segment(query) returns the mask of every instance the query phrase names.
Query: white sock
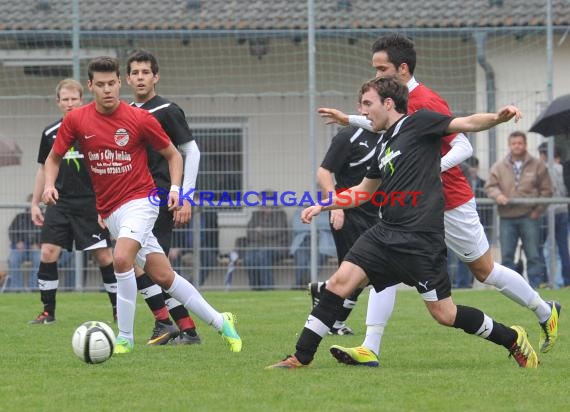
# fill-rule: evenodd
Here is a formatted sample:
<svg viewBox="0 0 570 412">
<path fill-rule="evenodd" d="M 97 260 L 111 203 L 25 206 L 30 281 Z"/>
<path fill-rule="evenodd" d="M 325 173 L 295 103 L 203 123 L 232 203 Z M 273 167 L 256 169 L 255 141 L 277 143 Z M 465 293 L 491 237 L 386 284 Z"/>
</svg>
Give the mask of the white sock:
<svg viewBox="0 0 570 412">
<path fill-rule="evenodd" d="M 549 317 L 551 312 L 551 308 L 527 282 L 523 277 L 513 270 L 495 262 L 493 269 L 487 278 L 484 283 L 490 285 L 495 286 L 499 291 L 512 300 L 521 305 L 528 308 L 534 312 L 540 322 L 545 322 Z"/>
<path fill-rule="evenodd" d="M 382 336 L 384 328 L 392 314 L 395 302 L 396 292 L 396 284 L 377 293 L 372 287 L 370 290 L 366 320 L 367 330 L 365 339 L 362 345 L 372 351 L 379 356 Z"/>
<path fill-rule="evenodd" d="M 118 336 L 122 337 L 129 340 L 132 344 L 134 341 L 134 335 L 133 331 L 136 306 L 137 287 L 134 269 L 132 267 L 129 271 L 122 273 L 114 272 L 117 280 L 117 321 L 119 332 Z"/>
<path fill-rule="evenodd" d="M 190 311 L 197 315 L 202 320 L 208 324 L 213 326 L 217 331 L 221 330 L 223 322 L 223 318 L 221 314 L 214 309 L 201 295 L 193 285 L 174 271 L 174 279 L 170 288 L 166 292 L 168 293 L 177 300 Z"/>
</svg>

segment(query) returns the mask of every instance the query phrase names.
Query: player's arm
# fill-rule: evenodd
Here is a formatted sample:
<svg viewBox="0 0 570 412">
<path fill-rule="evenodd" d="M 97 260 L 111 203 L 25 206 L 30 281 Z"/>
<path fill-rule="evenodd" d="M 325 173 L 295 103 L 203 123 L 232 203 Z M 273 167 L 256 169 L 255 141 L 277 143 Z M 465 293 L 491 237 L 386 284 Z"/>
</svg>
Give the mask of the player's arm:
<svg viewBox="0 0 570 412">
<path fill-rule="evenodd" d="M 43 194 L 43 199 L 44 203 L 49 204 L 55 204 L 59 197 L 57 189 L 55 187 L 55 182 L 58 175 L 61 162 L 63 157 L 57 153 L 52 149 L 45 161 L 44 168 L 44 178 L 45 178 Z"/>
<path fill-rule="evenodd" d="M 441 173 L 455 166 L 460 164 L 467 159 L 472 156 L 473 152 L 473 148 L 466 136 L 462 133 L 458 133 L 450 142 L 451 149 L 441 159 Z"/>
<path fill-rule="evenodd" d="M 32 196 L 31 207 L 30 212 L 33 223 L 37 226 L 42 226 L 44 221 L 43 214 L 39 205 L 41 200 L 45 185 L 44 166 L 43 164 L 39 164 L 36 174 Z"/>
<path fill-rule="evenodd" d="M 335 192 L 335 186 L 333 177 L 333 173 L 329 170 L 321 166 L 317 171 L 317 182 L 324 196 L 328 197 Z M 332 225 L 335 230 L 339 230 L 343 227 L 344 223 L 344 212 L 341 208 L 336 210 L 332 210 L 331 213 L 330 220 Z"/>
<path fill-rule="evenodd" d="M 381 179 L 372 179 L 366 177 L 357 185 L 352 187 L 341 193 L 333 195 L 332 199 L 326 199 L 321 202 L 326 206 L 317 205 L 306 208 L 302 213 L 301 220 L 305 223 L 310 223 L 313 217 L 326 210 L 347 209 L 357 207 L 368 201 L 380 186 L 381 182 Z"/>
<path fill-rule="evenodd" d="M 447 131 L 449 133 L 472 132 L 477 132 L 489 129 L 497 125 L 508 121 L 514 118 L 516 123 L 522 116 L 522 114 L 518 108 L 512 105 L 501 108 L 497 113 L 479 113 L 464 117 L 460 117 L 452 119 L 448 126 Z"/>
<path fill-rule="evenodd" d="M 179 190 L 182 180 L 183 162 L 182 157 L 171 141 L 165 148 L 158 150 L 158 152 L 167 160 L 171 179 L 171 191 L 170 189 L 168 204 L 169 210 L 178 210 L 180 207 L 178 199 L 179 199 Z"/>
<path fill-rule="evenodd" d="M 341 111 L 336 109 L 328 108 L 319 108 L 317 111 L 321 117 L 325 119 L 325 124 L 337 124 L 345 126 L 349 125 L 358 127 L 373 132 L 377 132 L 373 130 L 372 123 L 366 116 L 358 115 L 348 115 Z"/>
<path fill-rule="evenodd" d="M 200 159 L 200 152 L 196 143 L 193 139 L 192 141 L 181 144 L 177 147 L 184 153 L 184 167 L 183 190 L 185 193 L 192 189 L 196 189 L 196 183 Z M 174 225 L 177 227 L 183 226 L 190 221 L 192 213 L 191 204 L 187 201 L 183 201 L 180 210 L 174 212 Z"/>
</svg>

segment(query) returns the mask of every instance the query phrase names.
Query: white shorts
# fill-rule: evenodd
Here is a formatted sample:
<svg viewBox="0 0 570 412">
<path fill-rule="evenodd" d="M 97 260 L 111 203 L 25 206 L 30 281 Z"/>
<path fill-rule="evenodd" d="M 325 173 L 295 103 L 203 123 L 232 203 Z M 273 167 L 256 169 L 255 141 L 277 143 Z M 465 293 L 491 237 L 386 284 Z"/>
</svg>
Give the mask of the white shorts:
<svg viewBox="0 0 570 412">
<path fill-rule="evenodd" d="M 104 220 L 111 234 L 112 238 L 117 239 L 123 237 L 129 238 L 135 240 L 141 245 L 141 249 L 137 252 L 136 261 L 137 265 L 143 268 L 146 262 L 146 255 L 150 253 L 164 253 L 152 231 L 159 212 L 159 208 L 150 204 L 147 198 L 143 198 L 130 201 L 124 204 L 116 210 Z"/>
<path fill-rule="evenodd" d="M 458 257 L 462 262 L 472 262 L 476 260 L 486 253 L 489 248 L 489 244 L 476 209 L 476 203 L 474 198 L 469 201 L 453 209 L 445 211 L 444 215 L 445 237 L 446 244 Z"/>
</svg>

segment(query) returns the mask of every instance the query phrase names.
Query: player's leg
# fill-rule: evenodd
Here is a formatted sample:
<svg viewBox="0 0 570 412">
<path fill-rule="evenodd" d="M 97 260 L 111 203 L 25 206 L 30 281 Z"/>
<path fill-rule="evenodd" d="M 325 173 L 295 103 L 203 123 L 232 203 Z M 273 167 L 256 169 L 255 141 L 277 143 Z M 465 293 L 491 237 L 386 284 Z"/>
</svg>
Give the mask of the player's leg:
<svg viewBox="0 0 570 412">
<path fill-rule="evenodd" d="M 154 283 L 146 273 L 137 265 L 135 269 L 137 288 L 139 292 L 143 297 L 146 303 L 153 315 L 155 320 L 155 325 L 150 338 L 147 342 L 147 345 L 163 345 L 167 343 L 178 336 L 179 332 L 172 322 L 169 317 L 169 311 L 166 304 L 161 287 Z"/>
<path fill-rule="evenodd" d="M 380 356 L 381 342 L 385 327 L 392 314 L 395 303 L 397 284 L 386 288 L 378 293 L 374 288 L 370 289 L 367 311 L 366 320 L 367 329 L 365 338 L 361 346 L 353 347 L 345 347 L 338 345 L 333 345 L 330 349 L 331 354 L 340 362 L 350 365 L 359 365 L 375 367 L 380 365 L 378 360 Z"/>
<path fill-rule="evenodd" d="M 335 230 L 331 225 L 331 230 L 337 251 L 337 256 L 339 264 L 344 260 L 345 256 L 354 244 L 363 233 L 376 223 L 376 218 L 372 218 L 357 211 L 351 210 L 345 211 L 345 218 L 343 227 L 339 230 Z M 362 292 L 363 288 L 358 288 L 348 297 L 347 297 L 343 303 L 340 315 L 331 329 L 331 334 L 342 335 L 354 335 L 352 329 L 346 325 L 346 321 L 354 308 L 359 297 Z M 326 281 L 322 284 L 318 283 L 309 285 L 309 289 L 314 306 L 318 300 L 321 292 L 326 286 Z"/>
<path fill-rule="evenodd" d="M 40 291 L 40 296 L 43 307 L 42 312 L 29 324 L 47 324 L 55 322 L 56 299 L 56 295 L 59 284 L 59 276 L 57 262 L 60 256 L 63 247 L 71 251 L 73 239 L 69 222 L 67 215 L 60 210 L 57 206 L 48 206 L 44 218 L 44 224 L 41 231 L 40 264 L 38 270 L 38 287 Z"/>
<path fill-rule="evenodd" d="M 196 330 L 196 326 L 187 309 L 179 302 L 159 287 L 161 295 L 160 302 L 158 302 L 158 296 L 154 295 L 155 301 L 154 305 L 161 304 L 167 310 L 166 315 L 167 323 L 171 323 L 168 317 L 168 313 L 172 318 L 178 327 L 179 331 L 175 328 L 168 326 L 163 326 L 166 322 L 155 323 L 155 328 L 152 336 L 149 342 L 164 342 L 164 340 L 160 340 L 160 336 L 169 333 L 170 337 L 168 340 L 175 344 L 197 344 L 202 343 Z M 171 248 L 173 225 L 173 214 L 164 207 L 161 207 L 153 229 L 153 233 L 167 257 Z M 144 272 L 141 278 L 137 277 L 137 286 L 139 286 L 139 278 L 147 287 L 154 284 L 151 279 Z"/>
<path fill-rule="evenodd" d="M 112 308 L 113 321 L 117 321 L 117 281 L 113 265 L 113 256 L 111 247 L 110 234 L 108 230 L 101 227 L 98 222 L 98 215 L 94 204 L 87 204 L 81 210 L 69 215 L 69 219 L 73 234 L 76 250 L 90 251 L 93 255 L 101 273 L 104 287 L 108 295 Z"/>
<path fill-rule="evenodd" d="M 528 339 L 526 332 L 522 327 L 518 326 L 508 327 L 494 320 L 478 309 L 471 307 L 454 304 L 450 296 L 440 300 L 432 301 L 423 299 L 427 308 L 433 318 L 441 324 L 445 326 L 461 329 L 466 333 L 478 336 L 506 348 L 515 359 L 520 367 L 530 368 L 534 368 L 538 367 L 538 358 Z"/>
<path fill-rule="evenodd" d="M 296 344 L 296 350 L 294 354 L 273 365 L 268 368 L 286 368 L 291 369 L 301 367 L 311 363 L 321 341 L 328 333 L 333 326 L 341 311 L 343 301 L 357 288 L 361 288 L 369 282 L 363 269 L 352 262 L 344 261 L 339 268 L 331 277 L 327 282 L 327 288 L 323 290 L 321 297 L 318 303 L 312 310 L 307 320 Z"/>
<path fill-rule="evenodd" d="M 540 296 L 517 272 L 494 261 L 484 230 L 477 213 L 474 200 L 471 201 L 452 210 L 446 211 L 444 217 L 446 236 L 445 240 L 448 246 L 469 268 L 476 279 L 485 284 L 496 287 L 501 293 L 520 305 L 529 309 L 534 312 L 538 319 L 541 331 L 546 333 L 540 343 L 541 351 L 549 351 L 555 343 L 557 338 L 557 321 L 561 307 L 558 302 L 546 302 Z M 556 325 L 556 327 L 547 327 L 548 324 Z M 542 349 L 543 345 L 546 350 Z"/>
<path fill-rule="evenodd" d="M 214 327 L 222 336 L 230 348 L 231 352 L 240 352 L 242 347 L 242 342 L 235 328 L 235 316 L 230 313 L 221 313 L 217 311 L 206 301 L 195 287 L 184 278 L 172 270 L 169 260 L 163 252 L 155 238 L 150 236 L 137 257 L 138 265 L 144 264 L 145 271 L 151 278 L 156 283 L 172 296 L 206 323 Z"/>
</svg>

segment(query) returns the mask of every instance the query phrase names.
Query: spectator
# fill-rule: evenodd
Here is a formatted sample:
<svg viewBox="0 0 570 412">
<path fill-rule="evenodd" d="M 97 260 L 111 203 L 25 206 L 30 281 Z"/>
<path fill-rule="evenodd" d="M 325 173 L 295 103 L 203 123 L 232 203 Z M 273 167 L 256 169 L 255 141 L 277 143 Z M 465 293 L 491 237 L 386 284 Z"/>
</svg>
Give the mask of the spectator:
<svg viewBox="0 0 570 412">
<path fill-rule="evenodd" d="M 310 263 L 311 251 L 310 247 L 311 241 L 310 231 L 311 229 L 310 225 L 303 224 L 301 220 L 301 214 L 304 207 L 299 207 L 295 213 L 292 220 L 293 239 L 289 251 L 290 256 L 293 256 L 295 264 L 295 289 L 305 289 L 310 279 Z M 327 214 L 321 214 L 316 218 L 318 245 L 318 266 L 323 265 L 328 257 L 336 257 L 336 251 L 333 237 L 330 228 Z"/>
<path fill-rule="evenodd" d="M 492 166 L 489 178 L 485 186 L 485 190 L 488 196 L 497 202 L 500 219 L 500 240 L 503 265 L 515 270 L 514 255 L 520 238 L 527 261 L 527 272 L 529 283 L 533 288 L 537 288 L 543 280 L 545 269 L 542 264 L 539 255 L 539 246 L 540 236 L 539 219 L 545 208 L 545 205 L 509 204 L 510 198 L 535 198 L 552 196 L 552 186 L 547 168 L 543 161 L 532 156 L 527 151 L 527 142 L 525 133 L 517 131 L 510 134 L 508 142 L 510 153 L 503 159 L 498 161 Z"/>
<path fill-rule="evenodd" d="M 18 291 L 24 290 L 24 272 L 21 265 L 25 262 L 31 262 L 30 276 L 28 277 L 27 288 L 31 289 L 36 287 L 37 283 L 37 273 L 40 260 L 39 237 L 39 230 L 33 223 L 31 218 L 30 209 L 26 208 L 23 212 L 17 214 L 12 221 L 9 227 L 8 232 L 10 243 L 9 266 L 9 290 Z M 29 195 L 27 201 L 31 202 L 32 195 Z"/>
<path fill-rule="evenodd" d="M 566 205 L 553 205 L 549 207 L 554 208 L 555 218 L 555 239 L 561 266 L 561 270 L 564 286 L 570 285 L 570 259 L 568 247 L 568 209 Z M 547 165 L 553 188 L 553 197 L 567 197 L 568 193 L 564 181 L 563 167 L 561 163 L 561 149 L 558 147 L 554 147 L 554 163 L 552 169 Z M 540 158 L 543 162 L 547 163 L 547 143 L 545 142 L 538 147 Z M 548 226 L 546 216 L 543 216 L 542 235 L 542 239 L 546 240 L 548 233 Z"/>
<path fill-rule="evenodd" d="M 250 287 L 254 290 L 267 290 L 274 288 L 273 267 L 276 263 L 287 255 L 289 240 L 289 233 L 286 212 L 277 206 L 269 206 L 268 204 L 273 201 L 274 192 L 271 190 L 266 190 L 260 194 L 259 203 L 260 201 L 260 210 L 254 211 L 247 225 L 247 229 L 245 263 L 248 269 L 249 281 Z"/>
</svg>

